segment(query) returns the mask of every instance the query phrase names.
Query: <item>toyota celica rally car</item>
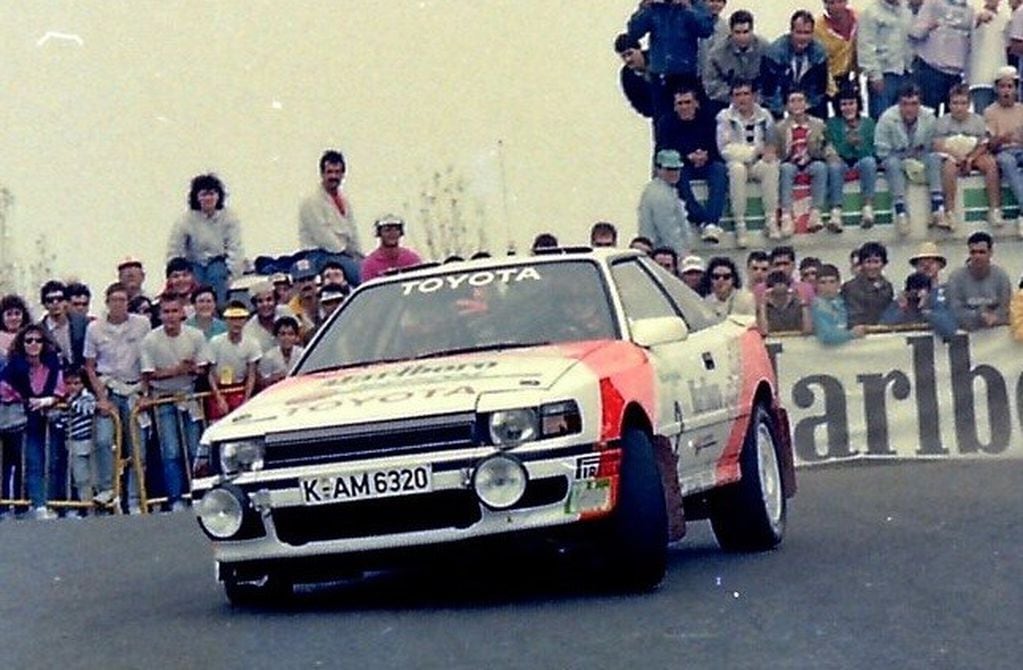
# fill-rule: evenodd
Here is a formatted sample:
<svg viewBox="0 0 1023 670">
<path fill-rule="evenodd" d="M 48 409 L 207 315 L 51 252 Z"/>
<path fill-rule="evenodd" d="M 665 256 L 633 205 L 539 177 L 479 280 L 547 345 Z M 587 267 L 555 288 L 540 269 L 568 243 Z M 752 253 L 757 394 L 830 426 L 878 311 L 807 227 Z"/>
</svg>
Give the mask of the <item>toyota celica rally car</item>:
<svg viewBox="0 0 1023 670">
<path fill-rule="evenodd" d="M 774 372 L 763 342 L 748 316 L 717 321 L 694 292 L 646 257 L 632 251 L 581 249 L 416 268 L 367 282 L 325 324 L 287 377 L 206 430 L 194 466 L 192 495 L 199 525 L 212 542 L 218 577 L 232 603 L 253 603 L 290 594 L 295 583 L 327 580 L 438 550 L 533 537 L 586 543 L 606 582 L 643 590 L 659 583 L 665 571 L 667 544 L 685 534 L 685 522 L 708 517 L 719 544 L 726 550 L 765 550 L 780 543 L 795 482 L 787 416 L 779 401 Z"/>
</svg>

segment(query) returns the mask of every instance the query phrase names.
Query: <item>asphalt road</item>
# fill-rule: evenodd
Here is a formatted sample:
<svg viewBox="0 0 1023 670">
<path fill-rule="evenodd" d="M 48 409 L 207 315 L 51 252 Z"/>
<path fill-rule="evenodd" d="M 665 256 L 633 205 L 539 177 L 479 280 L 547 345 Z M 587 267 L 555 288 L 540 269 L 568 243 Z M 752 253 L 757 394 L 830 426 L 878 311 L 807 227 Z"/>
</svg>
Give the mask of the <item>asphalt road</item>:
<svg viewBox="0 0 1023 670">
<path fill-rule="evenodd" d="M 555 565 L 537 563 L 516 573 L 480 568 L 378 575 L 364 582 L 300 592 L 293 606 L 279 611 L 237 611 L 228 606 L 212 576 L 209 548 L 189 515 L 0 524 L 0 657 L 9 668 L 316 668 L 716 668 L 1019 668 L 1023 654 L 1023 461 L 1000 462 L 936 462 L 834 467 L 800 471 L 800 494 L 791 503 L 788 535 L 780 549 L 755 556 L 720 553 L 706 524 L 693 524 L 688 538 L 671 549 L 668 576 L 656 592 L 638 595 L 611 594 Z"/>
</svg>

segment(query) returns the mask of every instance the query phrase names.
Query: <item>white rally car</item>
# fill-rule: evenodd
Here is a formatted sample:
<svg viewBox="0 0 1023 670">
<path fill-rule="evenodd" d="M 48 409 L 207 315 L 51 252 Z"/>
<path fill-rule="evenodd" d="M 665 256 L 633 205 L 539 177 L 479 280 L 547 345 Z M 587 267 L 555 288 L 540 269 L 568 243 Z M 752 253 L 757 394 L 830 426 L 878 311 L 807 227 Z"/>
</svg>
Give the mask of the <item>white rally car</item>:
<svg viewBox="0 0 1023 670">
<path fill-rule="evenodd" d="M 194 469 L 192 494 L 200 525 L 212 542 L 219 577 L 231 602 L 255 602 L 290 594 L 294 583 L 324 580 L 436 550 L 535 537 L 585 543 L 608 579 L 633 589 L 654 586 L 664 577 L 667 543 L 682 536 L 687 519 L 709 518 L 721 546 L 731 550 L 762 550 L 780 543 L 795 482 L 787 417 L 779 402 L 773 370 L 761 337 L 746 316 L 717 323 L 696 294 L 643 255 L 623 250 L 587 250 L 432 266 L 381 278 L 361 286 L 318 334 L 290 375 L 205 431 Z"/>
</svg>

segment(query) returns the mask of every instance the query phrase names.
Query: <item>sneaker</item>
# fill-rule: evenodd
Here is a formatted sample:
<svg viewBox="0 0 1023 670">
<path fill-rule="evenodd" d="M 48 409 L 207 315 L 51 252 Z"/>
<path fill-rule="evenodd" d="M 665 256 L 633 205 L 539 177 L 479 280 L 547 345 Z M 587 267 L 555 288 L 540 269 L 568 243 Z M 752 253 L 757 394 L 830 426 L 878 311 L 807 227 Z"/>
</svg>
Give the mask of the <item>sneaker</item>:
<svg viewBox="0 0 1023 670">
<path fill-rule="evenodd" d="M 735 223 L 735 245 L 739 248 L 746 248 L 748 245 L 748 235 L 745 221 L 737 220 Z"/>
<path fill-rule="evenodd" d="M 187 511 L 188 505 L 182 500 L 175 500 L 171 505 L 170 510 L 172 513 L 176 512 Z"/>
<path fill-rule="evenodd" d="M 811 208 L 809 214 L 807 228 L 807 232 L 812 233 L 816 233 L 823 229 L 823 225 L 820 212 L 817 208 Z M 790 236 L 793 233 L 789 233 Z"/>
<path fill-rule="evenodd" d="M 723 231 L 718 225 L 711 223 L 707 223 L 702 226 L 701 239 L 705 242 L 716 244 L 720 242 L 720 237 Z"/>
<path fill-rule="evenodd" d="M 34 507 L 31 513 L 32 518 L 38 520 L 52 520 L 57 518 L 57 514 L 55 512 L 44 506 Z"/>
<path fill-rule="evenodd" d="M 901 236 L 905 236 L 909 233 L 910 227 L 908 216 L 906 212 L 901 212 L 895 215 L 895 221 L 897 233 Z"/>
<path fill-rule="evenodd" d="M 1001 228 L 1005 223 L 1002 212 L 1000 207 L 996 207 L 989 210 L 987 218 L 989 225 L 995 228 Z"/>
<path fill-rule="evenodd" d="M 875 221 L 874 212 L 872 206 L 867 204 L 862 207 L 860 225 L 864 229 L 869 229 L 874 225 Z"/>
<path fill-rule="evenodd" d="M 929 222 L 929 227 L 936 227 L 945 228 L 946 211 L 944 206 L 942 205 L 931 212 L 931 216 Z"/>
<path fill-rule="evenodd" d="M 92 501 L 98 505 L 108 506 L 114 501 L 114 493 L 112 489 L 108 489 L 98 493 L 93 497 Z"/>
<path fill-rule="evenodd" d="M 835 233 L 841 233 L 843 229 L 842 218 L 842 208 L 836 207 L 831 209 L 829 220 L 827 224 L 828 230 Z"/>
<path fill-rule="evenodd" d="M 795 228 L 793 219 L 790 212 L 787 211 L 782 213 L 780 223 L 780 231 L 777 237 L 772 237 L 772 239 L 779 239 L 782 237 L 788 237 L 794 234 L 794 230 Z"/>
<path fill-rule="evenodd" d="M 954 231 L 958 223 L 956 215 L 954 211 L 946 211 L 942 223 L 938 226 L 949 232 Z"/>
<path fill-rule="evenodd" d="M 141 506 L 138 501 L 134 501 L 129 504 L 128 513 L 131 515 L 138 515 L 142 514 Z"/>
</svg>

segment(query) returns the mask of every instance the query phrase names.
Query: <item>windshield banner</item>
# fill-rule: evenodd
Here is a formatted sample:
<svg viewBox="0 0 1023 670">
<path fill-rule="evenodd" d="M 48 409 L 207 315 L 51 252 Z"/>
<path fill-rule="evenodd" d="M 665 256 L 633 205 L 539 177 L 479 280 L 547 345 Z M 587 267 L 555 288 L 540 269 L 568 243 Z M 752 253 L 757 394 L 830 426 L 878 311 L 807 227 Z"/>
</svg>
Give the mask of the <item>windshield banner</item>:
<svg viewBox="0 0 1023 670">
<path fill-rule="evenodd" d="M 779 379 L 782 402 L 789 412 L 796 458 L 800 465 L 861 458 L 1023 458 L 1023 345 L 1012 340 L 1006 327 L 989 331 L 957 335 L 946 343 L 929 332 L 908 332 L 872 335 L 837 346 L 823 346 L 813 337 L 770 338 L 767 345 Z"/>
</svg>

